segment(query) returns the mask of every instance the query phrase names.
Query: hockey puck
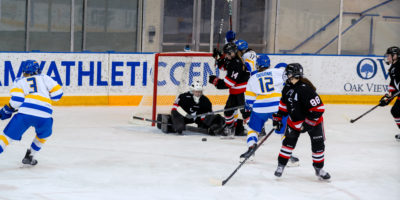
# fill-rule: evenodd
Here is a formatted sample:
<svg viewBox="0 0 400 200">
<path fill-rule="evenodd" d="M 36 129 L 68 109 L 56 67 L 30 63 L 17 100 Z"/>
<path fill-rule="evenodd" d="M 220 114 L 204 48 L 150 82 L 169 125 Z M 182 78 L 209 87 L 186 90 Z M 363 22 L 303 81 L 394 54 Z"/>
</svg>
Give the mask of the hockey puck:
<svg viewBox="0 0 400 200">
<path fill-rule="evenodd" d="M 203 143 L 204 142 L 207 141 L 207 138 L 202 138 Z"/>
</svg>

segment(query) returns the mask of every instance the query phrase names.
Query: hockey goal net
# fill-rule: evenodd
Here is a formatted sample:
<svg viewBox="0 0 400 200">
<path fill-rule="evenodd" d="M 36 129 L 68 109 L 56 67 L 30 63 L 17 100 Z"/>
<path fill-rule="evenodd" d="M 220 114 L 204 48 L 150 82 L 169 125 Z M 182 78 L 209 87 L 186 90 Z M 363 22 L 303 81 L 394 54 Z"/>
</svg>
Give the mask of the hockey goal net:
<svg viewBox="0 0 400 200">
<path fill-rule="evenodd" d="M 215 61 L 211 53 L 191 52 L 176 52 L 174 53 L 159 53 L 155 54 L 155 61 L 152 73 L 153 81 L 153 90 L 152 95 L 144 96 L 141 104 L 144 105 L 151 106 L 151 119 L 156 120 L 157 113 L 169 113 L 176 98 L 180 94 L 189 91 L 189 86 L 195 81 L 200 81 L 203 86 L 203 94 L 207 96 L 211 101 L 213 105 L 213 108 L 218 108 L 224 106 L 228 95 L 228 90 L 218 90 L 212 85 L 208 83 L 208 79 L 209 75 L 215 75 L 223 78 L 225 72 L 218 70 L 215 66 Z"/>
</svg>

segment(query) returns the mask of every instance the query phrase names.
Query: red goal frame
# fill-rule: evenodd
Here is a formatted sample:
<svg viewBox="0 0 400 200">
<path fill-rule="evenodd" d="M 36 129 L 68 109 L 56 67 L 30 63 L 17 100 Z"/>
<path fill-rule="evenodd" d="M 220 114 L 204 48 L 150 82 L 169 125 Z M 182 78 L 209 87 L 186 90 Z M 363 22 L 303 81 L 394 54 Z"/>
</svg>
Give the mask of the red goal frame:
<svg viewBox="0 0 400 200">
<path fill-rule="evenodd" d="M 212 57 L 212 53 L 198 52 L 200 53 L 192 52 L 174 52 L 170 53 L 156 53 L 155 55 L 154 68 L 154 74 L 153 93 L 153 98 L 152 113 L 152 117 L 153 123 L 152 121 L 152 126 L 155 126 L 156 115 L 157 109 L 157 100 L 158 76 L 158 72 L 159 58 L 164 56 L 167 57 Z"/>
</svg>

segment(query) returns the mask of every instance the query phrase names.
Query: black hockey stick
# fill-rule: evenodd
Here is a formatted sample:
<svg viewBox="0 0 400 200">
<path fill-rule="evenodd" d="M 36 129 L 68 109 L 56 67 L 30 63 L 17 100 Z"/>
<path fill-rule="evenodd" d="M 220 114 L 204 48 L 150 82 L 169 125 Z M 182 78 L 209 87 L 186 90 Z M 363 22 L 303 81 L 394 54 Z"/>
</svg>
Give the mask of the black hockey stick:
<svg viewBox="0 0 400 200">
<path fill-rule="evenodd" d="M 201 128 L 187 125 L 185 126 L 185 130 L 195 132 L 206 134 L 208 134 L 208 129 Z M 173 124 L 167 123 L 160 121 L 150 119 L 136 116 L 133 116 L 133 119 L 142 120 L 142 121 L 146 121 L 158 124 L 167 124 L 169 126 L 173 126 Z"/>
<path fill-rule="evenodd" d="M 192 119 L 203 116 L 210 115 L 221 112 L 229 111 L 233 110 L 240 109 L 244 108 L 244 105 L 240 106 L 238 106 L 230 108 L 217 110 L 215 111 L 205 113 L 201 114 L 193 115 L 188 115 L 184 117 L 186 117 L 190 119 Z"/>
<path fill-rule="evenodd" d="M 251 155 L 245 158 L 238 166 L 225 180 L 221 181 L 215 181 L 216 186 L 217 185 L 224 186 L 236 173 L 242 166 L 242 165 L 246 163 L 246 162 L 258 149 L 267 139 L 273 132 L 276 129 L 272 128 L 269 133 L 265 136 L 264 137 L 257 145 L 257 146 L 251 154 Z"/>
<path fill-rule="evenodd" d="M 167 123 L 160 121 L 150 119 L 136 116 L 131 117 L 134 119 L 145 121 L 146 121 L 158 124 L 166 124 L 170 126 L 172 126 L 172 124 Z"/>
<path fill-rule="evenodd" d="M 369 110 L 364 113 L 355 119 L 351 119 L 350 122 L 351 123 L 353 123 L 364 116 L 367 115 L 367 114 L 375 109 L 380 106 L 379 104 L 373 107 Z M 389 98 L 388 99 L 387 101 L 391 101 L 393 98 L 397 97 L 400 93 L 400 91 L 399 91 L 393 95 Z"/>
</svg>

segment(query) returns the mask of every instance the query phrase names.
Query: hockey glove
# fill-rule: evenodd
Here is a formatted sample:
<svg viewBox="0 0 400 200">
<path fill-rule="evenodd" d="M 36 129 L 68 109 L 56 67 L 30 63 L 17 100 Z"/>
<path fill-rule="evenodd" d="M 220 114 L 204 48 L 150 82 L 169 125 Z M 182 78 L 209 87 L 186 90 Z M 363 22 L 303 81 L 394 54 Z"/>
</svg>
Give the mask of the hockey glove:
<svg viewBox="0 0 400 200">
<path fill-rule="evenodd" d="M 379 105 L 380 106 L 382 107 L 387 105 L 391 102 L 387 100 L 390 98 L 389 94 L 385 94 L 380 100 Z"/>
<path fill-rule="evenodd" d="M 7 119 L 11 117 L 13 112 L 15 112 L 15 111 L 11 106 L 7 105 L 5 105 L 0 111 L 0 119 L 3 120 Z"/>
<path fill-rule="evenodd" d="M 282 120 L 282 115 L 277 113 L 275 113 L 272 115 L 273 119 L 273 127 L 275 130 L 279 130 L 281 129 L 283 125 Z"/>
<path fill-rule="evenodd" d="M 214 48 L 213 51 L 213 55 L 212 56 L 216 59 L 217 59 L 223 56 L 222 55 L 222 54 L 220 50 L 216 48 Z"/>
<path fill-rule="evenodd" d="M 315 127 L 313 126 L 312 126 L 304 122 L 302 125 L 300 133 L 301 132 L 302 133 L 310 131 Z"/>
<path fill-rule="evenodd" d="M 219 79 L 220 78 L 218 78 L 214 75 L 210 75 L 209 78 L 209 83 L 214 84 L 212 85 L 216 85 Z"/>
</svg>

